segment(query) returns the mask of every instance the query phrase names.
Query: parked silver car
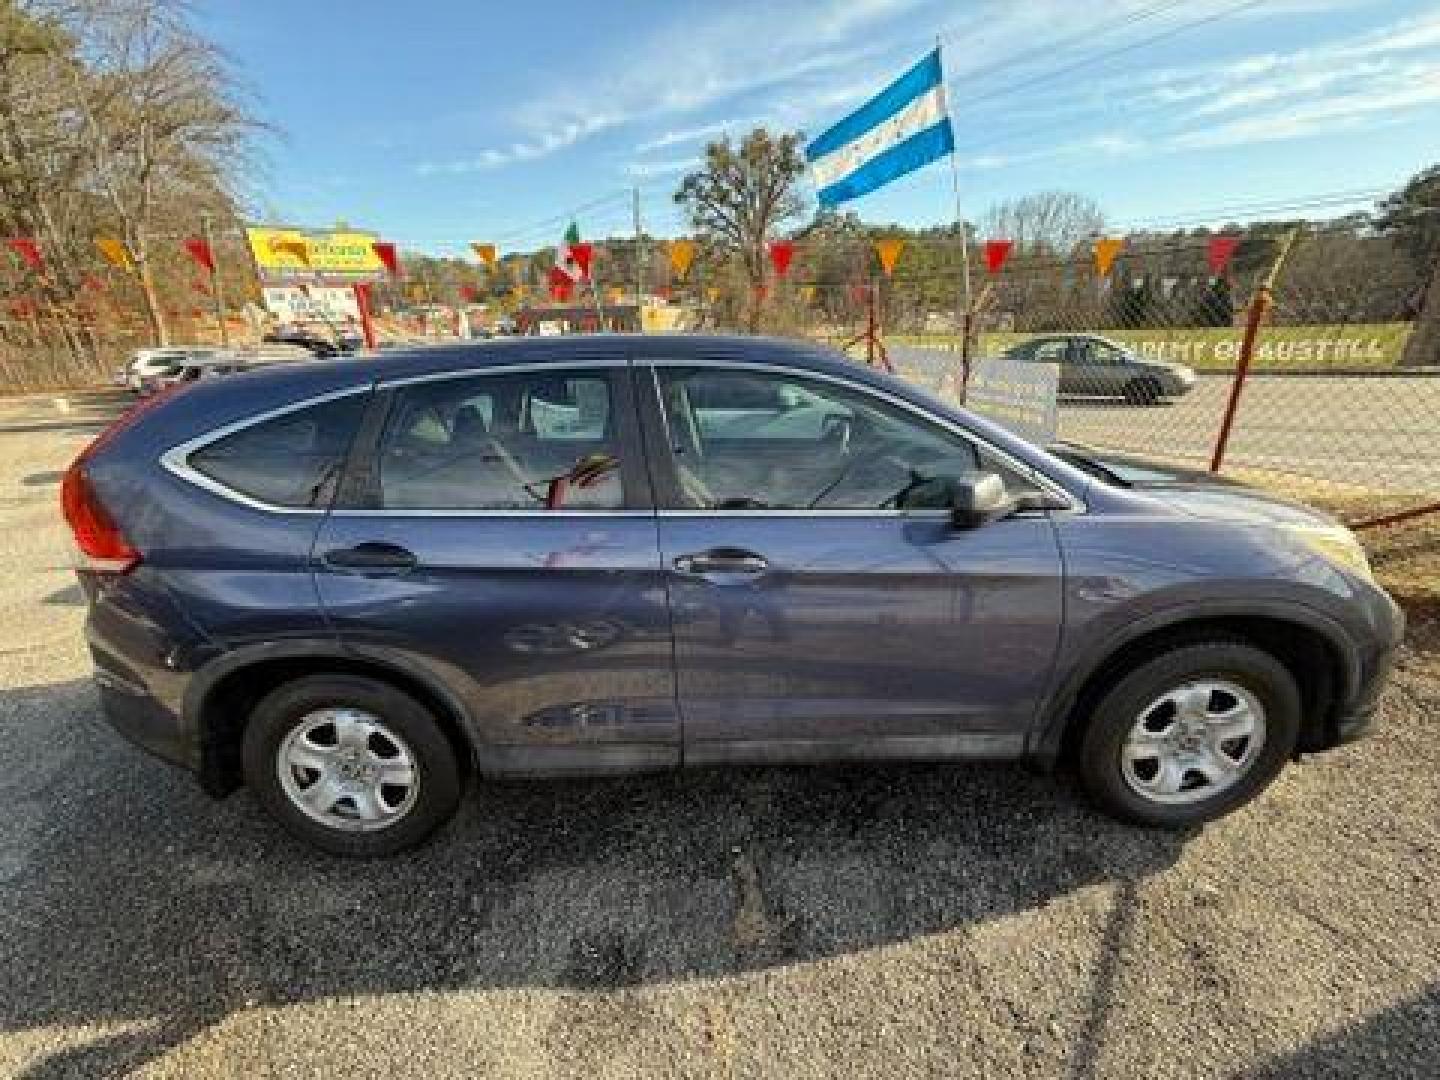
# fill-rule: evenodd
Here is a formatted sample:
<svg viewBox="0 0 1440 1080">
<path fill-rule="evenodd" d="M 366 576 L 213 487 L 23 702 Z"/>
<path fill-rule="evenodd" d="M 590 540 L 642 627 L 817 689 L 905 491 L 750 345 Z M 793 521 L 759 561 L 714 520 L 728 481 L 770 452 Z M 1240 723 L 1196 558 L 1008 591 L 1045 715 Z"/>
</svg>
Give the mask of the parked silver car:
<svg viewBox="0 0 1440 1080">
<path fill-rule="evenodd" d="M 1182 396 L 1193 388 L 1196 378 L 1194 370 L 1186 366 L 1142 357 L 1122 344 L 1097 335 L 1085 334 L 1064 334 L 1035 337 L 1013 347 L 1004 354 L 1005 359 L 1058 365 L 1060 393 L 1075 396 L 1118 396 L 1136 405 L 1157 404 L 1165 398 Z"/>
</svg>

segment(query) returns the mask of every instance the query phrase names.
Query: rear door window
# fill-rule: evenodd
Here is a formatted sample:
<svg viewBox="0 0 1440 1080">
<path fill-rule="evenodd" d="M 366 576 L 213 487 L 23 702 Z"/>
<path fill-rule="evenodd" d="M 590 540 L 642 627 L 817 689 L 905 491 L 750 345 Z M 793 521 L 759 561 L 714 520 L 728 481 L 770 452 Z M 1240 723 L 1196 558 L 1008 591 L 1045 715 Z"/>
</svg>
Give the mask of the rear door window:
<svg viewBox="0 0 1440 1080">
<path fill-rule="evenodd" d="M 189 455 L 188 466 L 229 490 L 273 506 L 298 509 L 324 507 L 328 502 L 349 445 L 356 431 L 368 397 L 366 393 L 356 393 L 285 413 L 249 426 L 210 443 Z"/>
<path fill-rule="evenodd" d="M 614 368 L 546 369 L 537 371 L 501 372 L 396 386 L 377 454 L 377 477 L 370 499 L 379 509 L 457 511 L 604 511 L 626 507 L 618 413 L 613 393 Z"/>
</svg>

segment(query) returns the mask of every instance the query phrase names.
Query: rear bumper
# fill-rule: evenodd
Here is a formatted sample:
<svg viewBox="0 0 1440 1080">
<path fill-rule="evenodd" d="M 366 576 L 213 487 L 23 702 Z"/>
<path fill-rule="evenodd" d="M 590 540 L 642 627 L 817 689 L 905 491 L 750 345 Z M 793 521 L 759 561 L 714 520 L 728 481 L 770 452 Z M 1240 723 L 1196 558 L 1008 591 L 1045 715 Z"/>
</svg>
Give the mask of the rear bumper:
<svg viewBox="0 0 1440 1080">
<path fill-rule="evenodd" d="M 193 771 L 199 768 L 189 741 L 184 735 L 180 717 L 154 697 L 141 683 L 129 679 L 98 662 L 93 675 L 103 714 L 110 726 L 127 739 L 163 760 Z"/>
</svg>

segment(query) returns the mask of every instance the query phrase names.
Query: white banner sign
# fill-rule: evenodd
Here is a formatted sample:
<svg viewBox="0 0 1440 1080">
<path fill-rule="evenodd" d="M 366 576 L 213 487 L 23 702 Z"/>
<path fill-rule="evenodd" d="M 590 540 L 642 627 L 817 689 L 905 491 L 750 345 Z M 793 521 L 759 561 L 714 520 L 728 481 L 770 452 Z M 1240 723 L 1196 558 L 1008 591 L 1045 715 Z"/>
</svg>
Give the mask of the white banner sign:
<svg viewBox="0 0 1440 1080">
<path fill-rule="evenodd" d="M 281 323 L 320 321 L 332 323 L 354 323 L 359 321 L 359 312 L 353 288 L 348 287 L 287 286 L 262 288 L 265 306 Z"/>
</svg>

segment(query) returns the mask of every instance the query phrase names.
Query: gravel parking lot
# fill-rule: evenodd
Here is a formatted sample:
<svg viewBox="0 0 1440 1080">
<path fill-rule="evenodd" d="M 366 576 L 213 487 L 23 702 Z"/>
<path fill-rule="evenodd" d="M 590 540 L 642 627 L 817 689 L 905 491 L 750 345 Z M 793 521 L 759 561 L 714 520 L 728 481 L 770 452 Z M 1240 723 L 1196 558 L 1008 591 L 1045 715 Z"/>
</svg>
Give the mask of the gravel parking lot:
<svg viewBox="0 0 1440 1080">
<path fill-rule="evenodd" d="M 923 1076 L 1146 1077 L 1435 1076 L 1440 1066 L 1440 668 L 1433 634 L 1407 652 L 1373 739 L 1292 769 L 1256 806 L 1189 836 L 1127 830 L 1088 810 L 1070 782 L 1013 768 L 772 769 L 609 781 L 479 784 L 441 839 L 401 861 L 361 864 L 319 857 L 278 832 L 244 793 L 216 804 L 184 776 L 123 743 L 99 719 L 80 635 L 82 612 L 56 507 L 59 472 L 114 405 L 114 395 L 78 400 L 63 414 L 47 399 L 0 403 L 0 527 L 8 567 L 0 611 L 0 1071 L 8 1076 L 432 1076 L 722 1077 Z"/>
</svg>

